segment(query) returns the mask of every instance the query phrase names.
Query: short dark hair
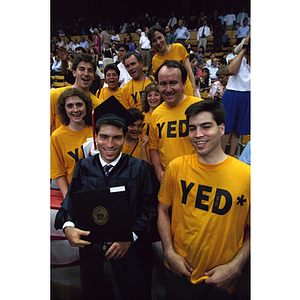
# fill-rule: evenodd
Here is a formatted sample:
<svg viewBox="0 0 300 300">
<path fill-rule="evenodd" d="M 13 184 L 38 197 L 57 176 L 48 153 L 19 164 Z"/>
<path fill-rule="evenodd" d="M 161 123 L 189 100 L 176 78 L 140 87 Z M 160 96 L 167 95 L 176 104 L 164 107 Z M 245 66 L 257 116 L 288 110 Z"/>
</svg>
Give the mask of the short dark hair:
<svg viewBox="0 0 300 300">
<path fill-rule="evenodd" d="M 125 138 L 125 136 L 128 130 L 125 124 L 122 122 L 118 120 L 110 119 L 100 119 L 96 122 L 95 127 L 95 133 L 97 136 L 102 126 L 107 125 L 115 126 L 116 127 L 120 129 L 122 128 L 123 134 Z"/>
<path fill-rule="evenodd" d="M 222 104 L 219 100 L 207 99 L 206 100 L 200 101 L 193 104 L 188 107 L 185 112 L 187 122 L 189 125 L 189 121 L 190 117 L 196 116 L 198 114 L 202 112 L 210 112 L 213 116 L 214 120 L 216 121 L 217 125 L 221 125 L 223 122 L 225 125 L 225 116 L 226 114 Z"/>
<path fill-rule="evenodd" d="M 76 54 L 72 62 L 72 70 L 76 70 L 79 64 L 79 63 L 83 61 L 87 63 L 91 63 L 93 67 L 95 74 L 96 68 L 96 62 L 92 55 L 87 53 L 79 53 L 81 54 Z"/>
<path fill-rule="evenodd" d="M 68 98 L 73 96 L 77 96 L 84 101 L 84 102 L 86 106 L 86 114 L 88 114 L 92 111 L 93 105 L 92 101 L 89 95 L 83 91 L 77 88 L 70 88 L 66 90 L 59 96 L 59 97 L 56 103 L 57 114 L 58 114 L 60 120 L 63 125 L 68 125 L 70 121 L 69 117 L 67 115 L 65 108 L 65 103 Z"/>
<path fill-rule="evenodd" d="M 128 44 L 124 43 L 123 43 L 119 45 L 118 48 L 119 49 L 122 47 L 123 48 L 127 51 L 125 52 L 129 52 L 129 48 Z"/>
<path fill-rule="evenodd" d="M 131 52 L 127 52 L 123 57 L 123 62 L 125 65 L 125 60 L 129 58 L 129 57 L 133 55 L 137 58 L 138 62 L 138 63 L 142 63 L 143 61 L 142 55 L 139 53 L 135 51 L 129 51 Z"/>
<path fill-rule="evenodd" d="M 104 69 L 104 75 L 106 78 L 106 72 L 107 74 L 108 70 L 115 70 L 119 78 L 120 74 L 120 71 L 118 67 L 113 63 L 110 64 L 106 65 Z"/>
<path fill-rule="evenodd" d="M 157 31 L 163 34 L 164 36 L 165 37 L 166 37 L 166 33 L 163 27 L 159 25 L 154 25 L 156 26 L 151 27 L 148 33 L 148 39 L 150 40 L 151 46 L 152 44 L 152 40 L 154 36 L 155 31 Z"/>
<path fill-rule="evenodd" d="M 137 108 L 131 107 L 133 108 L 129 108 L 128 110 L 136 120 L 137 122 L 137 120 L 141 120 L 144 121 L 145 115 Z"/>
<path fill-rule="evenodd" d="M 168 68 L 176 68 L 180 69 L 181 73 L 182 81 L 182 83 L 185 83 L 187 79 L 187 72 L 184 66 L 179 62 L 175 60 L 165 60 L 161 66 L 160 64 L 160 66 L 155 73 L 155 79 L 157 83 L 158 81 L 158 77 L 159 71 L 160 71 L 162 67 L 166 66 Z"/>
</svg>

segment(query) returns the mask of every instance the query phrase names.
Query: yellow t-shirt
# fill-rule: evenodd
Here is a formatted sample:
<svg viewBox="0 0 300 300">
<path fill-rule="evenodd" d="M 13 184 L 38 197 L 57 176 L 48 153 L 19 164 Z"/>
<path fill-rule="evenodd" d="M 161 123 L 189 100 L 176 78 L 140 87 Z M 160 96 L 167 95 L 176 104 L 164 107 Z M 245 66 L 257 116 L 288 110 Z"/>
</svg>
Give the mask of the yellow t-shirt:
<svg viewBox="0 0 300 300">
<path fill-rule="evenodd" d="M 143 112 L 144 116 L 145 116 L 142 126 L 142 135 L 149 135 L 150 119 L 152 114 L 149 110 L 148 112 Z"/>
<path fill-rule="evenodd" d="M 186 109 L 193 103 L 203 100 L 199 98 L 187 95 L 183 102 L 176 106 L 171 108 L 164 102 L 154 110 L 150 119 L 149 141 L 150 149 L 158 150 L 161 163 L 164 170 L 171 161 L 178 156 L 195 153 L 195 149 L 191 144 L 188 135 L 189 134 L 185 113 Z"/>
<path fill-rule="evenodd" d="M 154 82 L 154 79 L 152 80 L 148 78 L 145 80 L 141 81 L 131 80 L 124 85 L 121 92 L 121 97 L 122 101 L 121 102 L 126 109 L 128 109 L 134 107 L 138 108 L 141 112 L 142 110 L 141 98 L 146 86 L 152 82 Z"/>
<path fill-rule="evenodd" d="M 103 102 L 109 98 L 110 96 L 114 96 L 120 103 L 121 101 L 121 92 L 122 88 L 119 87 L 117 91 L 115 92 L 110 92 L 108 89 L 108 87 L 104 87 L 103 89 L 102 87 L 99 97 L 100 101 Z"/>
<path fill-rule="evenodd" d="M 122 153 L 130 155 L 131 153 L 131 156 L 142 160 L 142 147 L 141 149 L 142 144 L 144 141 L 140 139 L 139 140 L 138 144 L 135 149 L 135 145 L 130 146 L 124 143 L 123 146 Z M 150 161 L 149 146 L 149 142 L 147 146 L 146 144 L 146 153 L 149 163 Z"/>
<path fill-rule="evenodd" d="M 250 224 L 250 166 L 230 156 L 221 163 L 212 165 L 201 163 L 196 154 L 176 158 L 169 165 L 165 173 L 158 197 L 159 201 L 166 206 L 172 206 L 171 230 L 173 243 L 175 251 L 183 257 L 195 269 L 189 279 L 194 285 L 208 278 L 203 273 L 219 265 L 225 264 L 232 260 L 243 243 L 245 223 Z M 234 284 L 228 291 L 233 292 Z M 165 265 L 168 266 L 165 260 Z"/>
<path fill-rule="evenodd" d="M 72 88 L 72 86 L 68 86 L 66 87 L 58 88 L 50 90 L 50 123 L 51 133 L 56 129 L 60 127 L 61 126 L 61 122 L 56 112 L 56 103 L 61 93 L 70 88 Z M 103 103 L 98 98 L 91 93 L 89 93 L 89 95 L 92 101 L 93 105 L 94 109 L 95 108 L 100 104 Z"/>
<path fill-rule="evenodd" d="M 171 48 L 169 52 L 165 55 L 161 55 L 160 53 L 156 53 L 153 57 L 152 62 L 153 69 L 153 73 L 154 75 L 157 69 L 158 69 L 160 65 L 162 65 L 165 60 L 175 60 L 179 62 L 184 66 L 184 61 L 188 58 L 188 54 L 185 48 L 182 44 L 178 43 L 173 43 L 175 44 L 171 44 Z M 186 85 L 184 89 L 184 94 L 193 96 L 193 87 L 189 77 L 188 75 L 187 78 Z"/>
<path fill-rule="evenodd" d="M 70 184 L 75 167 L 77 162 L 84 157 L 83 151 L 81 146 L 88 140 L 86 139 L 93 137 L 92 126 L 87 126 L 81 131 L 78 132 L 72 131 L 68 126 L 62 125 L 52 133 L 50 140 L 50 154 L 51 158 L 50 163 L 50 178 L 55 179 L 62 176 L 66 176 L 68 184 Z"/>
</svg>

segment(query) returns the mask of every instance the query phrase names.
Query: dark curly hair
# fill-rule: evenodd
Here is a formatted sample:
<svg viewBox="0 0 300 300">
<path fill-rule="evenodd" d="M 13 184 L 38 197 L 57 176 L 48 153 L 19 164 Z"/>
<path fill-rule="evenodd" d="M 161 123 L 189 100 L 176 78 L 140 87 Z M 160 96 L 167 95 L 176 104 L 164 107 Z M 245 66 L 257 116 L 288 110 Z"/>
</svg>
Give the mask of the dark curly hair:
<svg viewBox="0 0 300 300">
<path fill-rule="evenodd" d="M 59 96 L 59 97 L 56 104 L 56 110 L 60 120 L 63 125 L 68 125 L 70 121 L 69 117 L 67 115 L 65 108 L 65 103 L 68 98 L 73 96 L 77 96 L 84 101 L 84 102 L 86 106 L 86 114 L 90 113 L 92 111 L 93 105 L 92 101 L 89 95 L 82 91 L 82 90 L 75 88 L 70 88 L 66 90 Z"/>
</svg>

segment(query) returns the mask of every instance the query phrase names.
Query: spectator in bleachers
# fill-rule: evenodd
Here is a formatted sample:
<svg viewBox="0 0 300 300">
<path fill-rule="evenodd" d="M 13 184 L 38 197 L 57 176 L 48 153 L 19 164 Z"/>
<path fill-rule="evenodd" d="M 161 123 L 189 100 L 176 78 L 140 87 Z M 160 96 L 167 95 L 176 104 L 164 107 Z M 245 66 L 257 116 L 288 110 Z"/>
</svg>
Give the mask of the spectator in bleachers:
<svg viewBox="0 0 300 300">
<path fill-rule="evenodd" d="M 68 35 L 66 38 L 66 42 L 65 47 L 68 53 L 70 54 L 72 53 L 72 49 L 73 43 L 70 37 Z"/>
<path fill-rule="evenodd" d="M 114 96 L 120 103 L 121 101 L 121 90 L 122 90 L 118 85 L 119 80 L 120 72 L 117 66 L 113 63 L 111 64 L 107 64 L 104 69 L 105 82 L 107 83 L 107 87 L 102 87 L 100 94 L 98 98 L 100 99 L 101 103 L 108 99 L 110 96 Z"/>
<path fill-rule="evenodd" d="M 226 28 L 226 30 L 231 30 L 235 28 L 236 20 L 236 16 L 235 16 L 233 8 L 231 8 L 230 11 L 230 13 L 225 16 L 224 20 L 224 24 Z"/>
<path fill-rule="evenodd" d="M 237 56 L 234 52 L 234 51 L 237 46 L 236 42 L 232 47 L 232 52 L 228 54 L 226 58 L 227 64 L 228 66 L 232 60 Z"/>
<path fill-rule="evenodd" d="M 247 37 L 250 32 L 250 27 L 248 25 L 248 18 L 245 18 L 243 21 L 243 23 L 237 30 L 235 35 L 237 39 L 236 42 L 237 45 L 240 44 L 243 39 Z"/>
<path fill-rule="evenodd" d="M 73 39 L 72 52 L 75 53 L 75 49 L 79 46 L 80 46 L 78 43 L 78 42 L 76 38 Z"/>
<path fill-rule="evenodd" d="M 211 67 L 213 59 L 215 58 L 215 53 L 213 52 L 210 53 L 210 58 L 206 63 L 206 67 L 209 68 Z"/>
<path fill-rule="evenodd" d="M 72 67 L 72 75 L 75 79 L 74 85 L 54 89 L 50 91 L 50 123 L 51 133 L 61 125 L 61 122 L 57 114 L 56 109 L 56 103 L 61 93 L 63 93 L 66 89 L 73 88 L 77 88 L 83 91 L 89 95 L 92 100 L 94 108 L 96 107 L 102 102 L 90 92 L 90 88 L 94 80 L 96 67 L 96 63 L 93 57 L 89 54 L 84 53 L 82 54 L 78 54 L 74 56 Z M 67 55 L 65 48 L 63 48 L 65 51 L 63 54 L 66 60 Z"/>
<path fill-rule="evenodd" d="M 50 73 L 53 75 L 62 75 L 61 70 L 61 62 L 60 57 L 56 54 L 54 57 L 54 61 L 51 67 L 52 72 Z"/>
<path fill-rule="evenodd" d="M 124 65 L 123 60 L 124 55 L 128 52 L 129 52 L 129 47 L 126 43 L 122 43 L 124 44 L 119 45 L 118 52 L 118 58 L 119 64 L 118 62 L 117 66 L 120 71 L 119 83 L 120 87 L 122 87 L 128 82 L 132 79 Z"/>
<path fill-rule="evenodd" d="M 143 72 L 143 60 L 141 54 L 135 51 L 132 51 L 125 54 L 123 58 L 123 62 L 128 72 L 132 79 L 124 85 L 121 92 L 122 98 L 122 102 L 123 106 L 127 109 L 134 107 L 139 108 L 137 109 L 142 110 L 141 97 L 144 92 L 145 88 L 149 83 L 154 82 L 154 80 L 151 75 L 146 76 Z"/>
<path fill-rule="evenodd" d="M 109 42 L 110 44 L 111 38 L 110 40 L 110 36 L 104 29 L 100 28 L 101 33 L 100 31 L 101 44 L 102 42 L 101 46 L 100 50 L 101 50 L 99 53 L 101 53 L 101 52 L 104 48 L 105 50 L 105 42 Z"/>
<path fill-rule="evenodd" d="M 225 134 L 222 138 L 222 147 L 224 151 L 230 138 L 230 144 L 229 155 L 234 156 L 239 141 L 240 135 L 246 135 L 250 134 L 250 107 L 251 75 L 250 34 L 244 41 L 242 45 L 238 45 L 235 50 L 240 49 L 238 54 L 229 65 L 227 70 L 230 76 L 227 85 L 227 89 L 223 96 L 222 101 L 226 113 Z"/>
<path fill-rule="evenodd" d="M 153 73 L 154 75 L 159 66 L 163 64 L 166 59 L 171 60 L 176 60 L 181 62 L 187 71 L 188 76 L 186 84 L 183 92 L 187 95 L 193 95 L 197 98 L 197 91 L 195 83 L 195 79 L 189 63 L 188 54 L 184 46 L 178 43 L 173 43 L 175 44 L 168 45 L 166 41 L 166 34 L 164 30 L 161 26 L 155 26 L 150 29 L 149 34 L 149 38 L 153 47 L 158 51 L 154 56 L 152 60 Z"/>
<path fill-rule="evenodd" d="M 222 94 L 223 95 L 226 90 L 226 88 L 229 77 L 227 69 L 227 66 L 223 66 L 216 73 L 218 80 L 215 81 L 211 86 L 208 97 L 213 97 L 217 92 Z"/>
<path fill-rule="evenodd" d="M 147 85 L 145 89 L 145 93 L 142 96 L 142 111 L 145 116 L 144 122 L 143 123 L 143 127 L 142 134 L 145 135 L 149 135 L 149 128 L 150 118 L 154 110 L 157 107 L 163 102 L 162 98 L 159 92 L 159 88 L 158 84 L 154 82 Z"/>
<path fill-rule="evenodd" d="M 190 37 L 190 34 L 187 28 L 183 26 L 183 20 L 180 19 L 178 22 L 178 27 L 175 32 L 174 34 L 176 43 L 180 43 L 184 46 L 188 39 L 189 41 Z"/>
<path fill-rule="evenodd" d="M 227 62 L 225 58 L 223 57 L 221 57 L 218 61 L 218 63 L 217 64 L 219 69 L 222 68 L 222 67 L 227 65 Z"/>
<path fill-rule="evenodd" d="M 204 52 L 206 51 L 207 39 L 210 35 L 210 27 L 208 25 L 208 20 L 205 18 L 203 21 L 203 26 L 199 28 L 198 33 L 197 31 L 197 36 L 198 48 L 198 50 L 200 46 L 203 46 L 204 48 Z"/>
<path fill-rule="evenodd" d="M 214 24 L 213 31 L 213 51 L 217 52 L 221 52 L 222 50 L 222 37 L 226 31 L 226 26 L 221 24 L 221 20 L 219 20 Z"/>
<path fill-rule="evenodd" d="M 236 22 L 236 29 L 240 26 L 244 25 L 243 24 L 243 21 L 244 19 L 249 17 L 247 12 L 246 11 L 246 7 L 243 7 L 241 12 L 237 15 Z"/>
<path fill-rule="evenodd" d="M 115 30 L 112 30 L 111 41 L 111 43 L 115 43 L 117 46 L 120 42 L 120 38 L 119 35 L 115 33 Z"/>
<path fill-rule="evenodd" d="M 170 44 L 168 45 L 175 43 L 175 37 L 171 32 L 171 30 L 168 24 L 165 28 L 166 35 L 167 39 L 166 40 L 167 44 Z"/>
<path fill-rule="evenodd" d="M 127 110 L 133 115 L 136 120 L 134 123 L 128 126 L 128 130 L 125 136 L 122 153 L 127 154 L 138 159 L 143 160 L 150 164 L 149 147 L 149 139 L 147 135 L 142 135 L 142 127 L 145 116 L 139 109 L 135 108 L 131 108 Z"/>
<path fill-rule="evenodd" d="M 129 51 L 135 51 L 135 47 L 132 41 L 132 37 L 131 34 L 127 34 L 125 38 L 124 43 L 126 43 L 128 45 L 129 49 Z"/>
<path fill-rule="evenodd" d="M 193 44 L 189 43 L 186 45 L 186 49 L 188 53 L 189 54 L 195 53 L 194 52 L 192 48 L 192 45 Z"/>
<path fill-rule="evenodd" d="M 202 75 L 202 71 L 205 66 L 205 61 L 201 59 L 200 59 L 197 64 L 197 77 L 198 75 L 201 79 Z"/>
<path fill-rule="evenodd" d="M 62 125 L 52 133 L 50 141 L 51 167 L 51 173 L 50 177 L 55 180 L 64 198 L 65 197 L 77 162 L 84 157 L 82 146 L 88 139 L 93 137 L 92 127 L 87 125 L 83 119 L 84 116 L 92 110 L 93 106 L 92 101 L 88 94 L 81 90 L 76 88 L 68 89 L 61 93 L 56 104 L 57 113 L 61 121 Z"/>
<path fill-rule="evenodd" d="M 95 36 L 95 47 L 98 53 L 101 53 L 101 47 L 102 43 L 99 31 L 96 27 L 93 32 Z"/>
<path fill-rule="evenodd" d="M 205 54 L 204 47 L 202 46 L 200 46 L 197 52 L 197 59 L 198 61 L 203 60 L 205 60 L 206 56 Z"/>
<path fill-rule="evenodd" d="M 198 71 L 197 66 L 197 58 L 195 54 L 191 53 L 190 55 L 189 53 L 189 59 L 192 71 L 195 77 L 196 76 L 197 76 Z"/>
<path fill-rule="evenodd" d="M 80 40 L 81 40 L 79 44 L 79 45 L 85 49 L 88 49 L 89 47 L 89 45 L 87 41 L 86 41 L 84 36 L 82 36 L 84 35 L 80 36 Z"/>
<path fill-rule="evenodd" d="M 212 64 L 210 68 L 209 69 L 210 76 L 211 82 L 214 82 L 215 81 L 217 77 L 216 72 L 219 70 L 218 65 L 218 60 L 219 59 L 215 58 L 212 60 Z"/>
<path fill-rule="evenodd" d="M 174 30 L 176 25 L 177 25 L 177 18 L 175 17 L 175 13 L 173 12 L 171 12 L 171 18 L 169 20 L 167 25 L 168 25 L 172 32 Z"/>
<path fill-rule="evenodd" d="M 104 43 L 105 45 L 105 47 L 102 51 L 102 55 L 103 67 L 104 69 L 107 64 L 110 64 L 114 62 L 113 59 L 114 56 L 117 55 L 116 51 L 111 48 L 111 46 L 110 42 L 105 41 Z"/>
<path fill-rule="evenodd" d="M 200 92 L 209 92 L 210 86 L 211 86 L 211 82 L 209 70 L 208 68 L 203 68 L 202 71 L 202 76 L 200 82 Z"/>
</svg>

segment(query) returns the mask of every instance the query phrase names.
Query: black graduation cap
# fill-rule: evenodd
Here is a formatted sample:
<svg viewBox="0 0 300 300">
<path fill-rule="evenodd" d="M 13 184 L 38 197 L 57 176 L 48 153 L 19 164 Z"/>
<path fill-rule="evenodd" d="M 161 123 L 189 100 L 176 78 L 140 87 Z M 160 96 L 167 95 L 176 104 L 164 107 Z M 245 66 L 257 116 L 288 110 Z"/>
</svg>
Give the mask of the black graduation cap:
<svg viewBox="0 0 300 300">
<path fill-rule="evenodd" d="M 118 120 L 122 122 L 126 126 L 128 126 L 132 124 L 136 121 L 132 114 L 126 110 L 126 109 L 114 96 L 110 96 L 110 97 L 94 109 L 93 110 L 92 112 L 88 114 L 83 118 L 88 125 L 94 125 L 96 124 L 98 120 L 107 119 Z"/>
<path fill-rule="evenodd" d="M 96 124 L 98 120 L 118 120 L 122 122 L 125 126 L 128 126 L 134 123 L 136 120 L 133 116 L 114 96 L 110 96 L 110 97 L 98 106 L 92 110 L 92 112 L 88 114 L 84 117 L 82 118 L 85 120 L 86 124 L 93 126 L 93 134 L 95 134 L 95 124 Z"/>
</svg>

